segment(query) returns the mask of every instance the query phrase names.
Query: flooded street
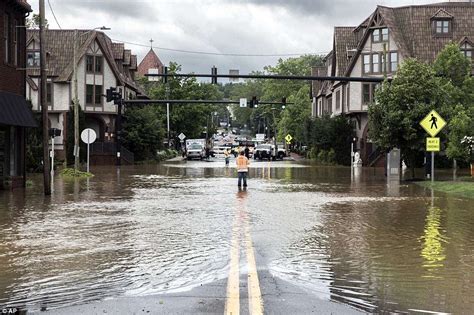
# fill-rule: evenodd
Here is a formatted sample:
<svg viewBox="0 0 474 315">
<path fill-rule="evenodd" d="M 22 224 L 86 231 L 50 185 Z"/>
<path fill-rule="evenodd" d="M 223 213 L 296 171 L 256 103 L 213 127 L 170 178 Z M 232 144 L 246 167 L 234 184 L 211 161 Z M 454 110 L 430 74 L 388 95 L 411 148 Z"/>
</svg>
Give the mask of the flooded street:
<svg viewBox="0 0 474 315">
<path fill-rule="evenodd" d="M 471 200 L 430 191 L 414 184 L 387 184 L 382 169 L 365 169 L 353 174 L 350 168 L 318 167 L 296 162 L 252 162 L 248 190 L 244 192 L 238 192 L 235 168 L 224 168 L 222 160 L 211 162 L 196 161 L 116 168 L 112 167 L 92 168 L 96 176 L 88 180 L 73 181 L 56 178 L 53 196 L 49 199 L 42 196 L 41 177 L 33 177 L 33 187 L 12 192 L 0 192 L 0 307 L 17 307 L 33 311 L 48 310 L 110 298 L 144 296 L 185 291 L 228 278 L 231 271 L 233 228 L 241 215 L 253 243 L 259 273 L 263 270 L 304 290 L 316 298 L 335 301 L 366 312 L 398 311 L 415 313 L 424 311 L 464 314 L 474 311 L 474 204 Z M 266 286 L 262 283 L 261 291 L 265 305 Z M 241 211 L 243 201 L 246 213 Z M 241 267 L 240 275 L 247 270 Z"/>
</svg>

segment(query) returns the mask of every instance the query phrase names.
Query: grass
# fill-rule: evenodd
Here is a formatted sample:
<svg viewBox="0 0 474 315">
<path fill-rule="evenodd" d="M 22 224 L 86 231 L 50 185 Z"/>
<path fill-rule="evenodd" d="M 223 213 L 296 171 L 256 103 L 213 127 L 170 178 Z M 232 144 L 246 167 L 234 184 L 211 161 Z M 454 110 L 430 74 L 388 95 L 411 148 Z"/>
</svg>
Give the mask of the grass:
<svg viewBox="0 0 474 315">
<path fill-rule="evenodd" d="M 471 179 L 467 181 L 462 181 L 454 182 L 450 181 L 440 182 L 436 182 L 432 183 L 428 181 L 421 182 L 416 183 L 425 187 L 432 188 L 437 191 L 440 191 L 446 193 L 474 199 L 474 183 Z"/>
<path fill-rule="evenodd" d="M 66 169 L 61 170 L 60 175 L 66 178 L 87 178 L 95 176 L 92 173 L 84 172 L 70 168 L 64 168 Z"/>
</svg>

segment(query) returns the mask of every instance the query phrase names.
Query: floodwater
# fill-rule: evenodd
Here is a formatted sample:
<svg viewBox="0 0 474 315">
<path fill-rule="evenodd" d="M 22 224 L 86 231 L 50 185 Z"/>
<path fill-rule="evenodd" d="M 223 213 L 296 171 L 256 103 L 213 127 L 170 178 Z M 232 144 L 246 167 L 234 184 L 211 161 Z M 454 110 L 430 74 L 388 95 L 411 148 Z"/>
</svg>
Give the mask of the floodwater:
<svg viewBox="0 0 474 315">
<path fill-rule="evenodd" d="M 32 310 L 49 309 L 122 296 L 137 296 L 180 291 L 228 277 L 229 253 L 237 188 L 234 168 L 226 168 L 221 160 L 212 162 L 198 161 L 127 167 L 96 167 L 91 170 L 97 175 L 90 180 L 70 181 L 56 177 L 53 197 L 42 197 L 40 176 L 33 177 L 33 187 L 12 192 L 0 191 L 0 309 L 6 306 Z M 349 168 L 319 167 L 297 162 L 253 162 L 250 174 L 247 203 L 255 251 L 266 260 L 258 263 L 260 268 L 267 268 L 273 275 L 305 288 L 321 298 L 334 300 L 368 312 L 437 312 L 465 314 L 474 312 L 474 203 L 470 200 L 431 191 L 410 183 L 387 183 L 381 170 L 367 169 L 353 171 Z"/>
</svg>

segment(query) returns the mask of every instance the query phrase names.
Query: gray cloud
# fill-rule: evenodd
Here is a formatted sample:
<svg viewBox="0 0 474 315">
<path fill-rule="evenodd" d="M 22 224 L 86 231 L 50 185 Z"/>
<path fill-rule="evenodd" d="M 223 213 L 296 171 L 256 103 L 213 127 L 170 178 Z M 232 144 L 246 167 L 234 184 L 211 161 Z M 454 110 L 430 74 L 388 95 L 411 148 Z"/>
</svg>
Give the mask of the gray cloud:
<svg viewBox="0 0 474 315">
<path fill-rule="evenodd" d="M 125 44 L 141 60 L 148 51 L 150 38 L 155 39 L 154 46 L 186 50 L 225 53 L 256 54 L 317 53 L 327 53 L 331 49 L 334 26 L 349 25 L 357 25 L 373 12 L 377 4 L 392 6 L 433 2 L 422 0 L 240 0 L 141 0 L 136 1 L 124 0 L 50 0 L 62 28 L 75 28 L 86 29 L 104 25 L 112 28 L 107 33 L 112 39 L 141 44 L 139 45 Z M 164 63 L 175 61 L 182 65 L 184 72 L 210 72 L 210 67 L 214 65 L 218 67 L 220 73 L 224 73 L 231 69 L 239 69 L 243 74 L 253 70 L 260 70 L 267 65 L 275 64 L 279 57 L 241 57 L 188 54 L 155 49 Z M 46 11 L 51 29 L 57 27 L 47 4 Z M 35 12 L 38 7 L 38 0 L 29 0 Z"/>
</svg>

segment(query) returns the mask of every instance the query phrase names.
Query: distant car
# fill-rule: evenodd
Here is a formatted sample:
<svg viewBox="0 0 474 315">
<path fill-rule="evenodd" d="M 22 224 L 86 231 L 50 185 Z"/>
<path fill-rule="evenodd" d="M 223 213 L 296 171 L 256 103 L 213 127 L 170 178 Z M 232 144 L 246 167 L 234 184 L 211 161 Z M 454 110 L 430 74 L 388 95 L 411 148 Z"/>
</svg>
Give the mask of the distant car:
<svg viewBox="0 0 474 315">
<path fill-rule="evenodd" d="M 189 146 L 187 150 L 187 158 L 188 160 L 195 159 L 200 159 L 202 160 L 206 155 L 205 149 L 201 144 L 195 143 L 190 145 Z"/>
<path fill-rule="evenodd" d="M 272 150 L 272 145 L 268 144 L 260 144 L 256 146 L 253 152 L 253 155 L 254 159 L 260 159 L 258 160 L 266 159 L 271 160 L 273 155 L 272 153 L 273 149 Z"/>
</svg>

